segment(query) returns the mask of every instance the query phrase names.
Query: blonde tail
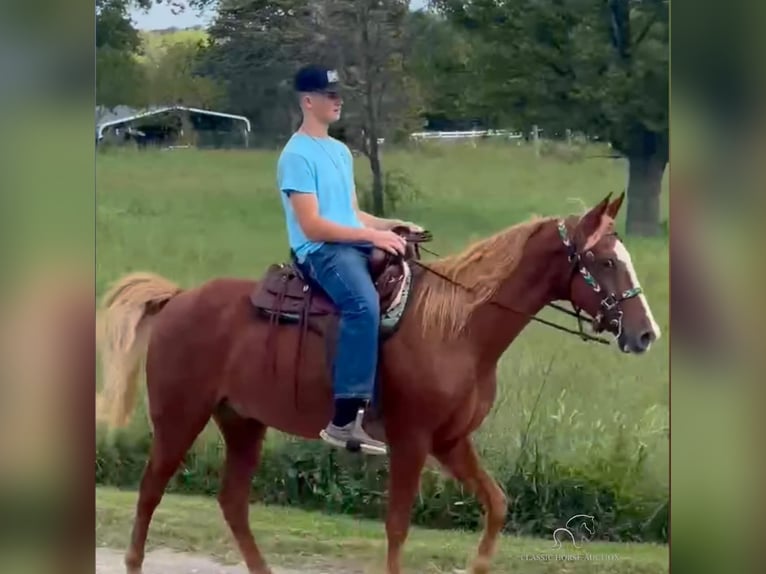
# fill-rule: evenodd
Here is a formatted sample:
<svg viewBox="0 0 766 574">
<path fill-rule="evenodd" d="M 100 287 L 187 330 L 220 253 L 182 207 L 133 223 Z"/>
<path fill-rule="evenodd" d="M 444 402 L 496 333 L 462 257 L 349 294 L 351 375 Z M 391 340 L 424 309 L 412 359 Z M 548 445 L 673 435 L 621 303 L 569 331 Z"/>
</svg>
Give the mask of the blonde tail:
<svg viewBox="0 0 766 574">
<path fill-rule="evenodd" d="M 142 359 L 146 352 L 152 319 L 170 299 L 183 292 L 179 286 L 157 274 L 138 272 L 124 276 L 113 285 L 103 298 L 98 330 L 104 381 L 103 391 L 97 399 L 96 408 L 97 421 L 107 422 L 109 427 L 121 427 L 127 425 L 136 402 L 138 374 Z"/>
</svg>

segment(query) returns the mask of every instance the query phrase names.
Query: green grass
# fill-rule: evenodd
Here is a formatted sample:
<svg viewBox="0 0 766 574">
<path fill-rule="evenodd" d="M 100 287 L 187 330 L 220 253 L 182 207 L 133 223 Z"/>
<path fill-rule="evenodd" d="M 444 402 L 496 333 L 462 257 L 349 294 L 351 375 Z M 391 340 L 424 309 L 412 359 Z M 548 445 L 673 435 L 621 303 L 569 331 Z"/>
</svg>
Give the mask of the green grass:
<svg viewBox="0 0 766 574">
<path fill-rule="evenodd" d="M 306 512 L 301 510 L 254 505 L 250 509 L 250 523 L 257 541 L 269 563 L 284 566 L 331 565 L 364 568 L 366 572 L 381 572 L 385 554 L 385 530 L 379 522 Z M 501 573 L 595 572 L 604 573 L 655 573 L 667 571 L 668 550 L 666 546 L 650 544 L 623 544 L 592 542 L 579 550 L 567 546 L 559 550 L 552 549 L 553 540 L 503 536 L 500 541 L 492 572 Z M 170 494 L 164 497 L 155 514 L 149 533 L 147 548 L 165 547 L 180 551 L 208 554 L 226 563 L 238 563 L 241 559 L 214 499 Z M 477 533 L 412 528 L 404 550 L 404 565 L 412 572 L 426 573 L 451 572 L 456 568 L 463 568 L 474 555 L 479 537 Z M 126 547 L 132 522 L 136 494 L 98 487 L 96 493 L 96 545 L 122 550 Z M 554 557 L 567 555 L 581 558 L 565 562 Z M 538 558 L 547 554 L 554 558 L 546 563 Z"/>
<path fill-rule="evenodd" d="M 532 323 L 510 347 L 500 363 L 497 404 L 475 437 L 488 468 L 518 500 L 507 529 L 516 532 L 545 532 L 568 512 L 600 512 L 610 539 L 644 539 L 647 524 L 667 511 L 668 479 L 668 336 L 663 337 L 648 355 L 635 357 Z M 112 149 L 97 158 L 97 294 L 123 273 L 141 269 L 156 271 L 188 287 L 220 275 L 258 277 L 270 263 L 285 260 L 288 248 L 275 181 L 276 151 L 181 151 L 138 153 Z M 457 251 L 470 242 L 532 216 L 574 213 L 625 187 L 626 162 L 604 159 L 564 159 L 552 155 L 539 158 L 526 146 L 448 144 L 385 152 L 384 168 L 405 174 L 414 191 L 402 199 L 393 215 L 418 222 L 432 231 L 435 239 L 429 247 L 442 255 Z M 668 332 L 668 237 L 652 239 L 625 239 L 661 330 Z M 195 449 L 198 457 L 186 467 L 197 492 L 215 490 L 208 478 L 220 455 L 217 434 L 209 431 Z M 120 480 L 114 456 L 104 456 L 100 475 L 106 482 L 134 486 L 135 472 Z M 128 434 L 139 444 L 134 471 L 143 460 L 147 428 L 144 415 L 137 416 Z M 361 157 L 356 164 L 359 189 L 369 187 L 368 168 Z M 275 452 L 289 440 L 275 432 L 267 439 Z M 549 310 L 541 315 L 574 326 L 574 321 Z M 452 523 L 476 523 L 473 510 Z M 330 498 L 333 477 L 315 500 Z M 440 509 L 441 522 L 454 515 L 454 507 Z M 296 504 L 276 493 L 267 500 Z M 362 495 L 352 490 L 343 495 L 352 500 Z M 315 454 L 316 465 L 324 464 L 321 454 Z"/>
</svg>

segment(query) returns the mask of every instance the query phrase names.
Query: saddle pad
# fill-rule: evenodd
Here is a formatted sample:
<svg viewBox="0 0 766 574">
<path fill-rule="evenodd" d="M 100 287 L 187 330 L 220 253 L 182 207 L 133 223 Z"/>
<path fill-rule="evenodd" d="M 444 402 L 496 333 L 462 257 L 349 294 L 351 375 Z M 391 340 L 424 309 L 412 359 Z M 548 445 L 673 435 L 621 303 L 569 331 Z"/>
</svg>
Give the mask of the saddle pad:
<svg viewBox="0 0 766 574">
<path fill-rule="evenodd" d="M 407 262 L 403 262 L 403 268 L 404 276 L 399 289 L 388 308 L 383 311 L 381 315 L 381 330 L 389 334 L 394 331 L 400 320 L 407 305 L 411 289 L 412 279 L 412 275 L 410 267 Z"/>
</svg>

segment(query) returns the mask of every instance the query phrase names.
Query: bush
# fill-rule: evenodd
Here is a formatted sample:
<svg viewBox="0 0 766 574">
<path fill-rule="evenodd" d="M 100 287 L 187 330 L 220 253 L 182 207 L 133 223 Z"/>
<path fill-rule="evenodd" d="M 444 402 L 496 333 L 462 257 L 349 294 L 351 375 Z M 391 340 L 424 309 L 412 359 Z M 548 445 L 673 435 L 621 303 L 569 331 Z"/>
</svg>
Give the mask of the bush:
<svg viewBox="0 0 766 574">
<path fill-rule="evenodd" d="M 641 452 L 627 453 L 629 441 L 617 438 L 615 449 L 609 457 L 590 460 L 586 465 L 572 466 L 549 460 L 539 442 L 530 442 L 515 461 L 497 465 L 494 475 L 510 499 L 505 532 L 547 537 L 571 516 L 585 512 L 596 516 L 596 538 L 619 541 L 667 541 L 668 518 L 667 493 L 645 493 L 641 491 L 643 458 Z M 386 463 L 377 458 L 363 458 L 329 448 L 324 445 L 276 434 L 267 440 L 259 470 L 253 480 L 253 501 L 368 518 L 383 518 L 385 511 L 388 470 Z M 413 523 L 426 527 L 476 530 L 482 528 L 482 509 L 476 498 L 455 481 L 428 467 L 424 472 L 412 515 Z M 97 443 L 96 479 L 98 484 L 137 489 L 149 451 L 150 437 L 143 431 L 119 434 L 112 442 L 100 434 Z M 190 451 L 168 487 L 169 492 L 216 495 L 225 452 L 221 440 L 202 440 Z"/>
<path fill-rule="evenodd" d="M 384 171 L 383 178 L 383 185 L 384 207 L 386 213 L 393 213 L 404 204 L 415 202 L 421 195 L 419 188 L 415 185 L 411 178 L 403 170 L 397 169 L 389 169 Z M 373 201 L 372 198 L 372 185 L 361 184 L 358 180 L 356 184 L 359 195 L 360 208 L 368 212 L 372 212 Z"/>
</svg>

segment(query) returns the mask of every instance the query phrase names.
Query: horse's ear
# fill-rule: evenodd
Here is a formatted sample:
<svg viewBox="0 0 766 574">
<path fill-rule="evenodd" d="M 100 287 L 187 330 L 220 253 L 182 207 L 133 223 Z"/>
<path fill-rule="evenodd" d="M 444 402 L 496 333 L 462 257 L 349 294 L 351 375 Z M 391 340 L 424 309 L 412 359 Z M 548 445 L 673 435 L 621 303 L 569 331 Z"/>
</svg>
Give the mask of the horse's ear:
<svg viewBox="0 0 766 574">
<path fill-rule="evenodd" d="M 613 219 L 616 219 L 618 213 L 625 197 L 625 191 L 623 191 L 614 201 L 609 204 L 606 211 L 607 215 Z"/>
<path fill-rule="evenodd" d="M 603 200 L 582 217 L 577 226 L 576 237 L 577 243 L 582 246 L 580 251 L 586 251 L 592 248 L 601 238 L 613 222 L 613 218 L 607 214 L 607 210 L 610 206 L 609 201 L 611 197 L 610 192 Z"/>
</svg>

